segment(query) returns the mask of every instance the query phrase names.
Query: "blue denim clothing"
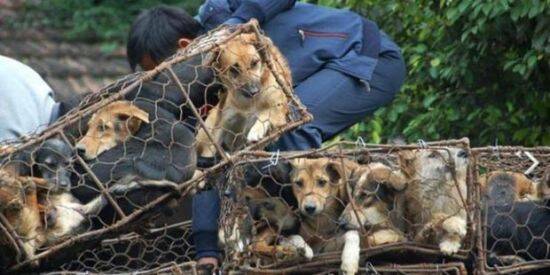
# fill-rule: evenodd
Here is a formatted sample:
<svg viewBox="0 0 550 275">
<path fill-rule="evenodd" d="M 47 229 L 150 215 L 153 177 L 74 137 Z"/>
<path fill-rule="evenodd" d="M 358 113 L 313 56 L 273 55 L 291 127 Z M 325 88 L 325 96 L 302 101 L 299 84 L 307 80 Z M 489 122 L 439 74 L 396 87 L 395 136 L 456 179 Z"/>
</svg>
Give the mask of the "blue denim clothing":
<svg viewBox="0 0 550 275">
<path fill-rule="evenodd" d="M 240 23 L 249 18 L 255 17 L 250 14 L 258 15 L 262 28 L 286 57 L 292 72 L 294 83 L 297 84 L 322 68 L 328 67 L 360 79 L 366 82 L 370 82 L 380 52 L 387 51 L 394 51 L 399 52 L 399 48 L 386 37 L 382 36 L 376 24 L 348 10 L 339 10 L 303 3 L 292 3 L 295 1 L 274 1 L 208 0 L 199 10 L 197 18 L 206 29 L 211 29 L 223 23 Z M 253 6 L 253 2 L 259 3 L 263 10 L 251 8 L 241 8 L 245 6 Z M 235 13 L 243 13 L 243 9 L 248 11 L 249 16 L 235 15 Z"/>
<path fill-rule="evenodd" d="M 403 84 L 406 72 L 405 65 L 398 46 L 372 22 L 350 11 L 333 9 L 291 1 L 262 0 L 254 1 L 228 0 L 208 0 L 199 10 L 198 19 L 207 30 L 224 23 L 229 24 L 246 22 L 251 18 L 257 18 L 266 34 L 271 38 L 288 60 L 295 86 L 293 90 L 314 117 L 313 121 L 283 136 L 273 144 L 267 150 L 303 150 L 321 147 L 322 143 L 363 119 L 380 107 L 391 102 Z M 193 200 L 193 233 L 198 258 L 210 256 L 218 257 L 217 235 L 219 208 L 218 191 L 214 189 L 199 193 Z"/>
</svg>

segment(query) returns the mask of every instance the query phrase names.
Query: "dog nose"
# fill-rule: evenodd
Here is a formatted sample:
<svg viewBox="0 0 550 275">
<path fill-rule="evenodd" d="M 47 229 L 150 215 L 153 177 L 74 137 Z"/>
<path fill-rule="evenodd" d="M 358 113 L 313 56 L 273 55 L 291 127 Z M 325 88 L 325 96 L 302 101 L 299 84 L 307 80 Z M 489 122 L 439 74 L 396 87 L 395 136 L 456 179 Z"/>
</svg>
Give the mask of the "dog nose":
<svg viewBox="0 0 550 275">
<path fill-rule="evenodd" d="M 81 143 L 77 143 L 75 147 L 76 150 L 78 155 L 80 156 L 84 156 L 86 151 L 85 147 Z"/>
<path fill-rule="evenodd" d="M 343 217 L 340 217 L 338 220 L 338 224 L 339 228 L 344 229 L 346 229 L 348 224 L 347 220 Z"/>
<path fill-rule="evenodd" d="M 315 213 L 316 209 L 317 208 L 313 205 L 306 205 L 305 208 L 306 213 L 311 214 Z"/>
</svg>

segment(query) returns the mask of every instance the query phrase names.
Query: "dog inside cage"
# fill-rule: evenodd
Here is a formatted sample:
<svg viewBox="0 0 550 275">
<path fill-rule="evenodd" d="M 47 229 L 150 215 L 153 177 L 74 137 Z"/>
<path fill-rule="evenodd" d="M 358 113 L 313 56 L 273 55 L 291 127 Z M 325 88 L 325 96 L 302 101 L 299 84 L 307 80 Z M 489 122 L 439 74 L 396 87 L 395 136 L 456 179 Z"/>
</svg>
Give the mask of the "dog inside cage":
<svg viewBox="0 0 550 275">
<path fill-rule="evenodd" d="M 327 261 L 340 262 L 340 270 L 346 274 L 354 274 L 360 270 L 362 256 L 371 249 L 384 247 L 391 253 L 391 247 L 413 243 L 430 247 L 435 254 L 453 257 L 472 246 L 471 240 L 467 239 L 468 228 L 468 213 L 473 187 L 468 184 L 468 172 L 470 168 L 470 155 L 467 149 L 456 147 L 443 147 L 430 149 L 399 150 L 391 153 L 356 153 L 348 156 L 330 150 L 320 156 L 314 152 L 301 152 L 300 157 L 284 156 L 276 163 L 260 158 L 232 169 L 224 188 L 225 203 L 222 215 L 219 235 L 220 241 L 225 247 L 227 260 L 237 266 L 247 266 L 250 271 L 279 268 L 288 272 L 304 266 L 294 264 L 299 262 L 309 267 L 328 268 Z"/>
<path fill-rule="evenodd" d="M 197 162 L 221 167 L 228 158 L 246 147 L 261 148 L 282 133 L 307 121 L 310 117 L 291 92 L 291 79 L 285 61 L 269 39 L 260 33 L 256 22 L 239 27 L 224 26 L 205 35 L 152 71 L 138 73 L 125 77 L 96 94 L 88 94 L 77 106 L 39 135 L 2 148 L 0 199 L 2 243 L 1 262 L 2 270 L 45 270 L 53 268 L 90 269 L 99 272 L 152 268 L 171 262 L 192 259 L 193 251 L 188 239 L 190 234 L 180 234 L 190 228 L 175 226 L 191 219 L 191 193 L 203 186 L 215 169 L 198 169 Z M 156 235 L 155 241 L 107 246 L 103 251 L 96 246 L 103 240 L 134 231 L 138 240 Z M 173 253 L 183 253 L 178 257 L 168 256 L 155 260 L 156 255 L 147 249 L 174 249 Z M 185 238 L 181 249 L 176 249 L 178 237 Z M 126 258 L 117 256 L 128 253 Z"/>
<path fill-rule="evenodd" d="M 550 233 L 548 194 L 550 170 L 548 166 L 548 150 L 537 150 L 505 149 L 501 152 L 478 149 L 476 153 L 478 161 L 477 168 L 481 171 L 479 181 L 482 189 L 484 204 L 484 219 L 483 224 L 486 228 L 483 240 L 486 250 L 486 261 L 483 266 L 489 272 L 495 272 L 499 271 L 510 273 L 521 271 L 533 271 L 547 272 L 549 264 Z M 537 161 L 535 166 L 532 161 L 531 157 Z"/>
<path fill-rule="evenodd" d="M 218 236 L 224 259 L 221 269 L 242 272 L 416 273 L 465 274 L 464 263 L 474 257 L 475 267 L 486 272 L 535 269 L 548 258 L 548 202 L 549 186 L 548 151 L 538 150 L 492 152 L 482 148 L 471 149 L 467 140 L 447 141 L 416 145 L 395 145 L 337 144 L 322 149 L 299 152 L 264 152 L 264 148 L 283 134 L 313 119 L 292 92 L 292 78 L 285 60 L 272 42 L 259 31 L 255 22 L 238 27 L 225 26 L 206 34 L 153 70 L 126 76 L 96 94 L 89 94 L 79 104 L 41 134 L 0 147 L 0 268 L 9 272 L 27 271 L 94 272 L 171 272 L 173 267 L 183 271 L 194 258 L 190 224 L 192 195 L 202 189 L 217 188 L 222 199 Z M 529 161 L 535 157 L 543 163 L 533 167 Z"/>
</svg>

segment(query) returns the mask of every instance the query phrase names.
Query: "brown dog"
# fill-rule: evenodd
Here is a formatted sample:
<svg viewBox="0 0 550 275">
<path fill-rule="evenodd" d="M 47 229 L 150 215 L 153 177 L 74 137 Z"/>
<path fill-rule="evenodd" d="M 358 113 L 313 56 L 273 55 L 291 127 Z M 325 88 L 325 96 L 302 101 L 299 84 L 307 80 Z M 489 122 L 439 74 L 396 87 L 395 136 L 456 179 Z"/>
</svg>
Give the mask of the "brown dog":
<svg viewBox="0 0 550 275">
<path fill-rule="evenodd" d="M 113 102 L 97 111 L 91 118 L 88 124 L 88 129 L 85 136 L 80 139 L 76 145 L 76 148 L 85 152 L 84 156 L 88 159 L 94 159 L 103 152 L 108 150 L 125 141 L 139 130 L 142 123 L 149 123 L 149 114 L 143 110 L 131 104 L 131 102 L 122 100 Z"/>
<path fill-rule="evenodd" d="M 539 199 L 539 188 L 536 183 L 527 178 L 524 174 L 515 172 L 498 171 L 494 171 L 480 177 L 480 183 L 490 199 L 489 204 L 494 205 L 498 205 L 511 204 L 516 201 L 537 200 Z"/>
<path fill-rule="evenodd" d="M 39 209 L 36 186 L 34 180 L 29 177 L 22 177 L 0 170 L 0 212 L 5 215 L 9 223 L 14 229 L 17 237 L 21 238 L 23 246 L 23 252 L 28 259 L 34 257 L 36 251 L 45 242 Z M 5 243 L 7 239 L 0 237 L 0 243 Z M 38 265 L 37 260 L 32 265 Z M 0 236 L 4 235 L 4 231 Z"/>
<path fill-rule="evenodd" d="M 407 179 L 407 187 L 404 193 L 405 201 L 405 218 L 409 221 L 408 232 L 413 234 L 415 241 L 439 245 L 441 252 L 448 255 L 457 253 L 467 232 L 467 219 L 466 208 L 467 192 L 466 177 L 469 161 L 469 157 L 466 150 L 458 148 L 449 148 L 447 149 L 422 149 L 400 152 L 399 161 L 401 168 Z"/>
<path fill-rule="evenodd" d="M 278 197 L 272 197 L 262 190 L 257 188 L 247 187 L 243 190 L 244 196 L 248 210 L 243 215 L 239 215 L 236 221 L 233 221 L 232 228 L 228 228 L 230 232 L 226 232 L 227 228 L 221 228 L 219 232 L 219 238 L 223 245 L 236 246 L 232 249 L 241 252 L 248 246 L 248 251 L 257 255 L 271 257 L 274 255 L 281 256 L 302 256 L 310 260 L 313 256 L 313 252 L 300 235 L 296 235 L 288 232 L 297 231 L 300 225 L 298 216 L 282 198 Z"/>
<path fill-rule="evenodd" d="M 402 201 L 396 200 L 397 194 L 405 189 L 406 185 L 406 179 L 400 171 L 394 171 L 389 167 L 381 163 L 370 163 L 359 168 L 350 182 L 350 185 L 353 201 L 347 205 L 342 214 L 339 221 L 341 226 L 349 230 L 360 230 L 364 228 L 368 230 L 366 241 L 369 246 L 373 246 L 397 242 L 404 240 L 403 228 L 400 228 L 399 216 L 402 214 L 403 208 Z"/>
<path fill-rule="evenodd" d="M 211 111 L 205 122 L 207 130 L 211 133 L 215 142 L 228 152 L 233 152 L 241 148 L 248 142 L 256 142 L 266 136 L 271 130 L 285 125 L 289 111 L 288 101 L 281 87 L 274 77 L 274 73 L 281 75 L 290 87 L 291 81 L 290 71 L 286 62 L 282 55 L 267 37 L 258 38 L 255 34 L 241 34 L 220 47 L 217 51 L 210 53 L 207 63 L 215 68 L 220 81 L 225 87 L 225 92 L 220 95 L 220 101 Z M 197 133 L 197 153 L 203 157 L 212 157 L 216 155 L 215 147 L 202 128 Z M 267 47 L 266 51 L 273 61 L 276 72 L 272 72 L 261 60 L 257 47 L 261 42 Z"/>
<path fill-rule="evenodd" d="M 347 188 L 349 179 L 357 168 L 358 164 L 349 160 L 332 160 L 327 158 L 311 159 L 296 159 L 291 162 L 292 170 L 290 176 L 292 184 L 292 189 L 298 203 L 299 210 L 302 215 L 302 220 L 300 228 L 300 234 L 313 249 L 315 253 L 341 250 L 343 245 L 341 270 L 346 274 L 355 274 L 358 270 L 360 242 L 359 235 L 356 230 L 350 230 L 336 237 L 333 236 L 340 234 L 338 220 L 348 201 Z"/>
</svg>

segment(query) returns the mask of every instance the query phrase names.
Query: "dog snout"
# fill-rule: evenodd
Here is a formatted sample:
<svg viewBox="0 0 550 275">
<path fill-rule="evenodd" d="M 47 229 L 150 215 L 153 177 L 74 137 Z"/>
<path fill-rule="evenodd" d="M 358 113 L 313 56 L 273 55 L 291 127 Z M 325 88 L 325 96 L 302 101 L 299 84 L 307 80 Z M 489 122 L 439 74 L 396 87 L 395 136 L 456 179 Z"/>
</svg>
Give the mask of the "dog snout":
<svg viewBox="0 0 550 275">
<path fill-rule="evenodd" d="M 241 88 L 241 90 L 245 96 L 250 97 L 252 97 L 259 93 L 261 89 L 260 84 L 260 83 L 253 82 L 245 84 Z"/>
<path fill-rule="evenodd" d="M 76 149 L 77 154 L 80 156 L 85 156 L 86 150 L 86 149 L 85 145 L 79 142 L 80 143 L 77 143 L 75 147 Z"/>
<path fill-rule="evenodd" d="M 347 229 L 348 225 L 348 221 L 345 217 L 341 216 L 338 220 L 338 224 L 339 228 L 343 229 Z"/>
<path fill-rule="evenodd" d="M 314 205 L 312 204 L 308 204 L 304 206 L 304 209 L 307 214 L 311 215 L 315 213 L 317 209 L 318 208 Z"/>
</svg>

